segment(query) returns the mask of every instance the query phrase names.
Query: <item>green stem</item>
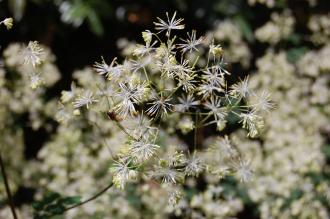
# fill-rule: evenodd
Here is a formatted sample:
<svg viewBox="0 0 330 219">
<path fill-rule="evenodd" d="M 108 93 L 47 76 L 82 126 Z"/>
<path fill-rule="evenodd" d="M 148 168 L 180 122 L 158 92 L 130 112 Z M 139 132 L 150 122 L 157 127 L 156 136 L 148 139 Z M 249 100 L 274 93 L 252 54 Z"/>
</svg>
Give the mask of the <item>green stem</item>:
<svg viewBox="0 0 330 219">
<path fill-rule="evenodd" d="M 15 209 L 15 208 L 12 197 L 10 190 L 10 187 L 8 181 L 7 175 L 6 175 L 4 163 L 2 158 L 1 151 L 0 153 L 0 163 L 2 175 L 4 182 L 5 188 L 7 195 L 9 205 L 12 212 L 13 217 L 14 219 L 18 219 Z"/>
<path fill-rule="evenodd" d="M 195 116 L 195 127 L 196 125 L 194 132 L 194 151 L 196 151 L 198 138 L 198 134 L 199 118 L 199 113 L 197 112 Z"/>
<path fill-rule="evenodd" d="M 88 199 L 75 205 L 69 207 L 64 209 L 64 211 L 68 211 L 75 208 L 79 207 L 89 202 L 94 200 L 105 193 L 107 191 L 113 186 L 113 185 L 112 181 L 110 184 L 96 194 Z"/>
</svg>

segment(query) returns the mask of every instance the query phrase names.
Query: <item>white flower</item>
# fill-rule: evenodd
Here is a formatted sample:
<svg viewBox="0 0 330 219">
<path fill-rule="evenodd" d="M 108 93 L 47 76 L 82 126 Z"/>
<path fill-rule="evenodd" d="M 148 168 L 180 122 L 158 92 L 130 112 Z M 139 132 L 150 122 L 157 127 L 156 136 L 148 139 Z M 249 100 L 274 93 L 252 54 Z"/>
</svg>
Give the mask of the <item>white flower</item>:
<svg viewBox="0 0 330 219">
<path fill-rule="evenodd" d="M 148 48 L 152 40 L 152 34 L 149 30 L 145 30 L 147 31 L 142 32 L 142 36 L 147 46 Z"/>
<path fill-rule="evenodd" d="M 238 153 L 234 147 L 232 146 L 230 141 L 227 135 L 223 138 L 219 138 L 217 144 L 218 145 L 220 150 L 221 156 L 230 157 L 234 157 L 238 155 Z"/>
<path fill-rule="evenodd" d="M 6 27 L 8 30 L 12 28 L 13 24 L 13 18 L 7 18 L 1 22 L 0 21 L 0 25 L 2 22 Z"/>
<path fill-rule="evenodd" d="M 61 102 L 64 103 L 68 102 L 69 101 L 74 97 L 76 88 L 74 83 L 71 83 L 71 90 L 69 91 L 62 91 L 61 94 Z"/>
<path fill-rule="evenodd" d="M 127 120 L 127 124 L 125 124 L 125 126 L 132 134 L 132 135 L 136 137 L 136 139 L 139 139 L 146 135 L 154 135 L 157 130 L 159 130 L 155 127 L 152 127 L 151 125 L 152 121 L 144 115 L 144 112 L 143 112 L 137 116 L 134 120 Z"/>
<path fill-rule="evenodd" d="M 241 97 L 246 98 L 250 93 L 249 87 L 248 84 L 248 77 L 247 77 L 242 81 L 241 81 L 238 83 L 231 86 L 231 89 L 230 94 L 237 97 Z"/>
<path fill-rule="evenodd" d="M 249 130 L 248 136 L 252 137 L 252 138 L 257 136 L 262 128 L 264 127 L 264 122 L 262 118 L 263 117 L 258 116 L 255 111 L 251 111 L 249 112 L 240 114 L 241 121 L 243 124 L 243 128 L 245 128 Z"/>
<path fill-rule="evenodd" d="M 102 75 L 107 75 L 105 76 L 109 79 L 107 80 L 118 79 L 121 75 L 123 70 L 123 66 L 121 65 L 116 65 L 115 67 L 116 62 L 116 58 L 115 57 L 109 66 L 104 60 L 102 56 L 102 63 L 97 63 L 97 61 L 94 65 L 94 68 L 96 72 Z"/>
<path fill-rule="evenodd" d="M 130 151 L 133 158 L 138 162 L 143 162 L 147 160 L 154 155 L 155 152 L 158 147 L 159 149 L 159 146 L 155 144 L 149 143 L 148 143 L 146 139 L 142 139 L 138 141 L 134 141 L 131 145 L 131 147 Z"/>
<path fill-rule="evenodd" d="M 177 81 L 178 79 L 178 87 L 182 87 L 182 89 L 186 92 L 193 92 L 193 89 L 194 91 L 196 87 L 194 83 L 197 81 L 195 80 L 194 79 L 196 75 L 194 74 L 186 74 L 182 76 L 178 76 Z"/>
<path fill-rule="evenodd" d="M 191 35 L 188 33 L 187 32 L 188 38 L 187 40 L 180 39 L 185 43 L 179 44 L 178 45 L 178 49 L 179 47 L 182 51 L 182 53 L 188 52 L 186 51 L 192 52 L 192 50 L 198 51 L 198 49 L 196 47 L 202 43 L 203 39 L 203 37 L 196 39 L 196 32 L 194 29 L 191 34 Z"/>
<path fill-rule="evenodd" d="M 218 92 L 221 93 L 219 92 L 223 93 L 224 91 L 224 89 L 218 86 L 216 86 L 210 83 L 205 83 L 201 84 L 198 88 L 198 95 L 202 95 L 202 98 L 205 99 L 211 96 L 212 96 Z"/>
<path fill-rule="evenodd" d="M 136 45 L 136 47 L 133 52 L 133 55 L 138 56 L 143 56 L 147 54 L 151 54 L 149 53 L 151 52 L 155 49 L 151 46 L 154 46 L 157 42 L 155 42 L 150 46 L 151 45 L 142 45 L 140 44 Z"/>
<path fill-rule="evenodd" d="M 218 58 L 222 56 L 223 50 L 221 46 L 219 45 L 215 45 L 212 43 L 209 47 L 209 53 L 213 55 L 214 57 L 218 57 Z"/>
<path fill-rule="evenodd" d="M 170 191 L 168 202 L 169 205 L 173 207 L 176 206 L 183 196 L 181 192 L 179 190 L 175 189 L 173 190 L 172 188 Z"/>
<path fill-rule="evenodd" d="M 125 117 L 126 117 L 129 113 L 132 117 L 136 112 L 134 104 L 138 104 L 144 97 L 144 96 L 148 90 L 146 86 L 147 86 L 146 83 L 136 84 L 132 82 L 134 81 L 130 81 L 130 82 L 126 84 L 122 83 L 119 83 L 120 90 L 116 95 L 121 101 L 116 107 L 116 112 Z"/>
<path fill-rule="evenodd" d="M 251 169 L 250 168 L 249 162 L 239 159 L 239 160 L 233 163 L 234 171 L 235 169 L 236 174 L 242 183 L 243 182 L 247 182 L 251 180 L 253 174 Z"/>
<path fill-rule="evenodd" d="M 184 19 L 179 19 L 175 20 L 176 15 L 176 11 L 173 15 L 171 19 L 169 17 L 167 12 L 166 11 L 167 21 L 167 22 L 157 17 L 157 18 L 159 22 L 154 22 L 155 26 L 156 26 L 155 29 L 160 31 L 161 32 L 166 30 L 166 36 L 169 36 L 171 31 L 176 29 L 177 30 L 184 29 L 184 24 L 179 24 L 182 23 Z"/>
<path fill-rule="evenodd" d="M 153 102 L 147 104 L 151 105 L 147 110 L 146 112 L 151 116 L 158 115 L 162 116 L 166 114 L 170 111 L 172 111 L 171 107 L 172 109 L 173 104 L 170 103 L 171 98 L 157 97 L 155 97 Z"/>
<path fill-rule="evenodd" d="M 209 114 L 213 115 L 216 122 L 217 121 L 221 120 L 220 121 L 224 120 L 228 113 L 224 107 L 221 107 L 221 101 L 219 97 L 217 97 L 211 96 L 211 98 L 203 105 L 209 110 L 210 110 Z"/>
<path fill-rule="evenodd" d="M 194 129 L 195 127 L 194 123 L 190 116 L 184 116 L 179 120 L 178 125 L 178 127 L 181 131 L 183 134 L 186 134 Z"/>
<path fill-rule="evenodd" d="M 164 57 L 162 60 L 157 62 L 158 68 L 159 66 L 161 73 L 162 71 L 162 78 L 164 75 L 168 77 L 169 78 L 177 78 L 175 77 L 183 78 L 188 76 L 189 77 L 192 72 L 193 74 L 193 71 L 191 67 L 189 66 L 189 62 L 188 60 L 184 60 L 182 63 L 178 63 L 173 55 L 171 55 Z"/>
<path fill-rule="evenodd" d="M 86 106 L 87 109 L 90 107 L 88 106 L 99 101 L 97 99 L 96 100 L 93 93 L 94 92 L 92 92 L 88 90 L 86 91 L 85 91 L 80 95 L 79 96 L 74 102 L 74 106 L 75 108 L 79 108 L 83 106 Z"/>
<path fill-rule="evenodd" d="M 216 86 L 221 87 L 221 86 L 225 86 L 225 81 L 224 74 L 220 68 L 213 66 L 210 68 L 208 68 L 204 71 L 203 72 L 202 78 L 206 81 L 206 83 Z"/>
<path fill-rule="evenodd" d="M 200 101 L 195 100 L 192 94 L 188 94 L 187 96 L 183 96 L 178 98 L 178 99 L 180 103 L 174 106 L 177 111 L 184 112 L 189 110 L 189 108 L 192 108 L 200 104 Z"/>
<path fill-rule="evenodd" d="M 42 84 L 44 83 L 44 81 L 41 76 L 40 73 L 34 73 L 30 75 L 30 85 L 32 89 L 36 89 L 37 88 Z"/>
<path fill-rule="evenodd" d="M 126 182 L 130 179 L 135 178 L 136 174 L 137 174 L 136 171 L 130 169 L 128 165 L 130 164 L 130 161 L 128 160 L 122 159 L 120 160 L 115 162 L 114 166 L 110 168 L 110 170 L 114 176 L 113 177 L 113 182 L 115 186 L 121 189 L 124 189 Z"/>
<path fill-rule="evenodd" d="M 66 123 L 70 120 L 71 116 L 72 115 L 68 112 L 67 111 L 63 105 L 63 104 L 60 103 L 60 108 L 57 112 L 55 116 L 56 121 L 60 122 L 61 123 Z"/>
<path fill-rule="evenodd" d="M 23 48 L 22 54 L 24 59 L 24 63 L 27 64 L 31 63 L 33 66 L 34 67 L 40 64 L 43 60 L 42 56 L 43 54 L 43 50 L 40 46 L 37 41 L 30 41 L 28 45 L 24 50 Z"/>
<path fill-rule="evenodd" d="M 200 159 L 194 154 L 188 161 L 187 159 L 186 165 L 184 171 L 186 175 L 191 176 L 197 176 L 203 171 L 204 167 L 202 163 L 202 160 Z"/>
<path fill-rule="evenodd" d="M 154 171 L 151 174 L 153 178 L 157 179 L 162 180 L 162 183 L 171 183 L 175 184 L 176 183 L 179 176 L 179 173 L 173 169 L 172 169 L 169 167 L 156 167 Z"/>
<path fill-rule="evenodd" d="M 270 95 L 267 91 L 263 91 L 259 94 L 255 94 L 250 98 L 249 102 L 254 111 L 258 112 L 262 111 L 264 112 L 268 112 L 272 109 L 274 108 L 274 104 L 271 101 Z"/>
</svg>

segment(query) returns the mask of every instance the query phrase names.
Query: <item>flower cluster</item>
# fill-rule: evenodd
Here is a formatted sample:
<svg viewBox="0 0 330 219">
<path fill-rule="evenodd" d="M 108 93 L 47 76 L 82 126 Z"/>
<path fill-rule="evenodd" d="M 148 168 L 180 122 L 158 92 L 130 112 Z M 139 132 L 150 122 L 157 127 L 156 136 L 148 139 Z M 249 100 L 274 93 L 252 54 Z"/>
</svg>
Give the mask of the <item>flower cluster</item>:
<svg viewBox="0 0 330 219">
<path fill-rule="evenodd" d="M 63 91 L 59 111 L 56 116 L 58 121 L 70 124 L 84 114 L 89 118 L 93 114 L 94 125 L 97 125 L 97 116 L 106 119 L 126 136 L 115 151 L 110 147 L 111 154 L 108 159 L 113 163 L 110 169 L 115 186 L 122 189 L 126 187 L 127 182 L 135 182 L 139 180 L 152 181 L 174 187 L 184 181 L 188 176 L 197 176 L 205 171 L 210 171 L 221 177 L 233 173 L 243 182 L 250 181 L 252 174 L 249 164 L 237 150 L 235 156 L 230 155 L 220 162 L 211 163 L 204 159 L 202 154 L 207 153 L 209 146 L 200 141 L 201 130 L 205 127 L 209 127 L 219 131 L 225 128 L 229 116 L 237 119 L 248 132 L 248 136 L 255 137 L 259 135 L 263 127 L 263 117 L 273 106 L 268 93 L 256 93 L 248 87 L 248 77 L 235 85 L 228 85 L 225 78 L 231 74 L 226 69 L 222 47 L 203 37 L 199 37 L 195 30 L 187 33 L 187 39 L 180 39 L 173 32 L 184 29 L 183 19 L 177 18 L 175 12 L 171 19 L 167 13 L 167 20 L 158 19 L 155 23 L 155 28 L 158 33 L 147 30 L 142 33 L 144 43 L 133 45 L 125 60 L 120 63 L 117 58 L 108 63 L 103 56 L 101 61 L 94 64 L 94 71 L 104 77 L 96 76 L 91 73 L 77 76 L 78 85 L 72 84 L 70 91 Z M 194 133 L 194 142 L 183 147 L 177 144 L 170 152 L 162 138 L 164 130 L 171 134 L 176 129 L 181 129 L 186 134 Z M 208 59 L 204 65 L 197 64 L 199 57 L 190 56 L 196 52 Z M 179 195 L 175 193 L 169 196 L 169 202 L 176 200 Z M 176 121 L 185 121 L 179 125 Z M 161 36 L 164 31 L 165 37 Z"/>
<path fill-rule="evenodd" d="M 48 88 L 52 86 L 59 80 L 60 76 L 58 69 L 54 64 L 54 55 L 50 53 L 49 49 L 43 47 L 45 51 L 45 58 L 43 64 L 40 68 L 44 71 L 45 80 L 44 86 L 39 89 L 31 89 L 30 78 L 29 73 L 35 70 L 33 66 L 24 64 L 20 53 L 25 47 L 17 43 L 12 43 L 3 52 L 0 68 L 0 150 L 6 166 L 6 170 L 10 175 L 10 188 L 13 194 L 14 194 L 24 181 L 27 187 L 30 181 L 28 176 L 32 172 L 33 168 L 22 168 L 30 165 L 30 161 L 25 159 L 26 153 L 25 154 L 26 139 L 31 137 L 31 133 L 41 131 L 50 132 L 52 127 L 49 122 L 53 116 L 56 106 L 56 102 L 50 98 L 46 99 L 45 94 Z M 7 200 L 5 189 L 3 183 L 0 183 L 0 200 Z M 0 218 L 11 218 L 6 213 L 8 209 L 0 210 Z M 29 214 L 22 213 L 22 218 L 30 218 Z M 29 210 L 25 204 L 21 209 Z"/>
</svg>

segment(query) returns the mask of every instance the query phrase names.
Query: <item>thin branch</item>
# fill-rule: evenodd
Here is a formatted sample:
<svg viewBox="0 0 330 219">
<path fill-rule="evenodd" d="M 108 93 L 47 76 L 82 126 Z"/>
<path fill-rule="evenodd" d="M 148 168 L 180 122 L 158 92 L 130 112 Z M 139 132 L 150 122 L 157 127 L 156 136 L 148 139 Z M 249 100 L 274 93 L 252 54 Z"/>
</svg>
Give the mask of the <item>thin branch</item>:
<svg viewBox="0 0 330 219">
<path fill-rule="evenodd" d="M 86 200 L 75 205 L 69 207 L 65 209 L 64 210 L 64 211 L 68 211 L 75 208 L 79 207 L 89 202 L 94 200 L 103 194 L 113 186 L 113 185 L 112 181 L 108 186 L 103 189 L 93 196 Z"/>
<path fill-rule="evenodd" d="M 0 164 L 1 168 L 2 176 L 4 180 L 5 189 L 6 191 L 9 205 L 12 212 L 13 217 L 14 219 L 18 219 L 18 217 L 16 213 L 15 208 L 12 197 L 10 190 L 10 189 L 7 176 L 6 174 L 4 165 L 3 160 L 1 155 L 1 151 L 0 153 Z"/>
</svg>

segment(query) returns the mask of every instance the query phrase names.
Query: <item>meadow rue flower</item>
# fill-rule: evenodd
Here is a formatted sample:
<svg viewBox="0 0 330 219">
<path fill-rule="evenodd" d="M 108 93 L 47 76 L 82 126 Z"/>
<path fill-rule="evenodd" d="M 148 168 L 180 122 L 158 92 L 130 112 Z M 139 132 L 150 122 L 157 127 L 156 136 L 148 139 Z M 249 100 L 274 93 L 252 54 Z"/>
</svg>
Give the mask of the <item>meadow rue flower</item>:
<svg viewBox="0 0 330 219">
<path fill-rule="evenodd" d="M 187 40 L 183 39 L 181 39 L 183 43 L 179 44 L 178 43 L 178 48 L 182 49 L 182 53 L 186 53 L 187 51 L 192 52 L 192 50 L 198 51 L 198 49 L 196 47 L 202 43 L 203 39 L 202 37 L 196 39 L 196 31 L 194 30 L 190 33 L 192 34 L 188 33 L 187 32 L 188 38 Z"/>
<path fill-rule="evenodd" d="M 172 190 L 169 195 L 168 202 L 170 206 L 176 206 L 183 196 L 183 194 L 178 190 L 174 190 L 174 191 Z"/>
<path fill-rule="evenodd" d="M 136 112 L 134 104 L 138 103 L 143 100 L 143 99 L 148 91 L 147 85 L 146 82 L 140 83 L 135 83 L 132 80 L 128 82 L 130 83 L 119 83 L 120 91 L 115 95 L 120 101 L 116 107 L 115 109 L 117 113 L 118 113 L 124 117 L 128 115 L 134 115 Z"/>
<path fill-rule="evenodd" d="M 234 148 L 230 141 L 228 136 L 227 135 L 223 137 L 225 138 L 218 138 L 217 141 L 217 145 L 219 148 L 221 152 L 222 156 L 232 157 L 236 157 L 238 154 L 237 150 Z"/>
<path fill-rule="evenodd" d="M 175 105 L 175 109 L 178 111 L 183 112 L 187 111 L 191 108 L 193 108 L 199 105 L 200 103 L 200 101 L 199 100 L 195 100 L 195 98 L 192 94 L 188 94 L 187 96 L 178 97 L 179 103 Z"/>
<path fill-rule="evenodd" d="M 241 121 L 243 124 L 243 128 L 245 128 L 249 131 L 248 136 L 253 137 L 257 136 L 260 132 L 260 131 L 264 126 L 264 122 L 262 118 L 254 111 L 250 111 L 250 112 L 240 114 L 241 120 Z"/>
<path fill-rule="evenodd" d="M 219 45 L 215 45 L 211 44 L 209 48 L 209 50 L 210 54 L 211 54 L 215 57 L 221 57 L 223 52 L 223 50 L 221 46 Z"/>
<path fill-rule="evenodd" d="M 252 176 L 253 175 L 248 162 L 244 160 L 239 159 L 238 161 L 234 162 L 233 167 L 235 171 L 237 176 L 240 180 L 242 182 L 247 182 L 251 180 Z"/>
<path fill-rule="evenodd" d="M 226 109 L 225 108 L 221 108 L 221 102 L 220 98 L 212 96 L 205 104 L 204 102 L 205 108 L 207 108 L 209 111 L 210 109 L 209 114 L 214 116 L 214 119 L 215 121 L 224 120 L 224 119 L 227 115 Z"/>
<path fill-rule="evenodd" d="M 161 115 L 161 116 L 165 115 L 169 112 L 173 110 L 172 109 L 173 104 L 170 103 L 171 98 L 165 98 L 161 96 L 159 97 L 154 97 L 153 102 L 149 103 L 149 105 L 151 105 L 147 110 L 146 112 L 150 115 L 154 116 L 157 115 Z"/>
<path fill-rule="evenodd" d="M 119 78 L 124 70 L 122 65 L 118 65 L 116 62 L 116 59 L 118 58 L 114 58 L 110 65 L 107 64 L 102 57 L 102 62 L 100 63 L 95 62 L 94 67 L 95 71 L 101 75 L 105 75 L 108 79 L 109 80 L 115 80 Z"/>
<path fill-rule="evenodd" d="M 113 166 L 113 167 L 110 168 L 110 171 L 113 173 L 114 177 L 113 181 L 116 187 L 123 189 L 128 180 L 133 179 L 136 175 L 136 171 L 133 170 L 129 168 L 130 161 L 128 160 L 119 160 L 121 161 L 116 161 Z"/>
<path fill-rule="evenodd" d="M 30 85 L 32 89 L 36 89 L 37 88 L 42 84 L 44 83 L 44 82 L 43 78 L 42 78 L 40 73 L 34 73 L 30 75 L 30 81 L 31 79 Z"/>
<path fill-rule="evenodd" d="M 77 75 L 77 85 L 70 90 L 62 93 L 62 105 L 60 111 L 57 115 L 57 119 L 62 122 L 74 120 L 81 120 L 76 124 L 88 123 L 88 129 L 83 131 L 89 134 L 89 129 L 95 130 L 86 139 L 93 139 L 96 143 L 91 143 L 94 149 L 104 146 L 108 152 L 101 155 L 109 154 L 113 163 L 110 169 L 114 185 L 123 190 L 127 183 L 135 179 L 156 184 L 180 186 L 186 178 L 192 181 L 202 173 L 211 174 L 217 178 L 223 178 L 231 173 L 230 165 L 233 161 L 242 160 L 241 154 L 232 147 L 223 143 L 223 149 L 219 146 L 210 148 L 210 144 L 198 140 L 199 132 L 205 127 L 216 130 L 222 130 L 226 125 L 228 115 L 241 119 L 244 128 L 249 130 L 248 136 L 254 137 L 261 129 L 260 120 L 266 107 L 260 107 L 258 111 L 250 103 L 244 87 L 240 90 L 239 84 L 231 89 L 227 88 L 226 76 L 230 75 L 224 61 L 222 47 L 212 41 L 212 45 L 202 37 L 196 38 L 196 31 L 188 32 L 188 39 L 179 39 L 171 34 L 171 30 L 180 30 L 184 28 L 183 19 L 177 19 L 175 12 L 172 18 L 167 15 L 167 22 L 160 19 L 155 24 L 156 34 L 149 30 L 141 33 L 145 44 L 132 44 L 130 51 L 125 51 L 126 57 L 122 63 L 115 59 L 108 65 L 102 56 L 102 62 L 96 62 L 93 67 L 96 75 L 90 71 Z M 248 167 L 242 162 L 235 171 L 243 181 L 247 181 L 249 177 Z M 184 142 L 175 135 L 177 130 L 181 130 L 181 135 L 188 135 L 194 133 L 188 143 Z M 207 56 L 208 60 L 202 65 L 197 64 L 199 56 Z M 176 203 L 178 196 L 174 194 L 167 197 L 169 202 Z M 197 57 L 190 59 L 194 52 L 200 53 Z M 160 33 L 166 31 L 165 41 Z M 77 126 L 74 122 L 66 125 Z M 79 109 L 86 105 L 86 110 Z M 74 117 L 75 109 L 79 112 Z M 101 114 L 109 119 L 103 118 Z"/>
<path fill-rule="evenodd" d="M 175 18 L 176 16 L 176 12 L 175 12 L 170 20 L 168 13 L 166 11 L 167 21 L 167 22 L 159 18 L 157 18 L 159 22 L 154 22 L 155 26 L 156 26 L 155 28 L 156 30 L 160 30 L 160 32 L 164 31 L 168 31 L 166 32 L 166 36 L 169 36 L 172 29 L 173 30 L 179 30 L 184 29 L 185 25 L 184 24 L 180 24 L 185 20 L 180 18 L 176 20 Z"/>
<path fill-rule="evenodd" d="M 33 67 L 37 67 L 36 66 L 41 64 L 43 60 L 43 49 L 39 44 L 37 41 L 30 41 L 25 49 L 22 50 L 22 54 L 24 59 L 24 63 L 27 64 L 31 63 Z"/>
<path fill-rule="evenodd" d="M 13 24 L 13 18 L 8 18 L 4 19 L 4 20 L 0 22 L 0 24 L 3 23 L 6 27 L 8 30 L 12 28 Z"/>
<path fill-rule="evenodd" d="M 222 70 L 213 66 L 219 65 L 220 56 L 203 59 L 204 51 L 208 54 L 207 45 L 201 44 L 196 47 L 198 55 L 203 61 L 195 65 L 195 49 L 187 50 L 185 55 L 174 39 L 172 43 L 155 42 L 152 36 L 149 44 L 155 48 L 145 52 L 146 47 L 139 47 L 139 56 L 128 52 L 120 76 L 115 80 L 105 80 L 101 77 L 80 74 L 75 92 L 63 93 L 63 103 L 55 117 L 61 122 L 77 120 L 66 124 L 59 124 L 59 132 L 53 141 L 44 146 L 38 156 L 42 170 L 46 177 L 39 182 L 48 189 L 70 194 L 92 193 L 104 181 L 110 179 L 108 174 L 99 174 L 101 169 L 107 168 L 110 159 L 115 161 L 125 158 L 130 160 L 125 172 L 110 171 L 116 186 L 122 190 L 130 180 L 140 177 L 138 182 L 129 186 L 128 192 L 109 190 L 110 200 L 106 196 L 90 203 L 91 207 L 81 208 L 66 217 L 77 218 L 84 214 L 112 215 L 134 218 L 146 212 L 152 217 L 167 217 L 170 213 L 177 217 L 198 218 L 232 218 L 242 213 L 244 200 L 239 194 L 231 195 L 226 192 L 235 190 L 234 182 L 229 190 L 220 180 L 234 173 L 238 180 L 247 183 L 246 190 L 249 197 L 256 205 L 261 219 L 276 218 L 329 218 L 326 201 L 323 196 L 329 192 L 329 188 L 320 189 L 321 185 L 316 185 L 310 174 L 325 177 L 323 170 L 327 170 L 326 159 L 322 151 L 325 138 L 318 132 L 327 124 L 329 111 L 328 102 L 328 35 L 326 17 L 318 15 L 316 27 L 311 29 L 316 38 L 305 37 L 321 49 L 307 48 L 311 49 L 296 63 L 289 63 L 286 58 L 286 51 L 275 52 L 269 50 L 256 63 L 257 71 L 249 80 L 245 79 L 227 90 L 225 74 Z M 40 108 L 41 90 L 31 92 L 29 76 L 23 70 L 32 66 L 13 65 L 18 59 L 11 48 L 6 53 L 4 64 L 18 72 L 21 76 L 7 82 L 7 77 L 3 77 L 0 102 L 3 107 L 0 116 L 4 128 L 0 133 L 6 136 L 9 127 L 17 127 L 1 117 L 13 118 L 6 113 L 12 110 L 28 110 L 29 119 L 38 120 L 45 114 L 53 114 L 52 110 L 38 110 L 35 114 L 35 107 Z M 120 119 L 105 119 L 101 114 L 107 112 L 116 118 L 120 115 L 115 110 L 124 102 L 119 82 L 127 86 L 133 76 L 147 81 L 146 86 L 150 93 L 172 99 L 170 103 L 174 105 L 165 117 L 151 118 L 145 113 L 153 99 L 146 95 L 135 101 L 128 98 L 135 110 Z M 231 143 L 228 137 L 216 138 L 214 145 L 202 134 L 195 150 L 192 143 L 183 142 L 176 135 L 176 129 L 190 130 L 179 134 L 189 141 L 194 131 L 199 135 L 204 126 L 212 120 L 217 109 L 225 108 L 231 116 L 239 118 L 248 132 L 249 137 L 255 136 L 255 128 L 261 137 L 261 141 L 247 140 L 245 130 L 238 130 L 230 134 Z M 231 62 L 242 62 L 247 56 L 243 47 L 245 39 L 236 36 L 241 35 L 239 28 L 234 28 L 233 22 L 220 22 L 222 30 L 213 36 L 221 43 L 226 40 L 224 47 L 225 53 Z M 160 168 L 165 168 L 174 175 L 187 177 L 183 186 L 179 180 L 164 193 L 158 183 L 163 184 L 163 175 L 153 178 L 145 175 L 146 171 L 156 172 Z M 91 90 L 99 102 L 87 110 L 74 109 L 72 104 L 83 90 Z M 194 190 L 197 183 L 192 170 L 196 170 L 196 160 L 200 160 L 204 167 L 201 171 L 206 186 L 201 190 Z M 18 147 L 14 157 L 21 156 L 21 132 L 16 130 L 8 142 Z M 191 72 L 176 72 L 184 59 L 178 61 L 173 57 L 190 56 L 187 67 L 193 67 Z M 140 150 L 143 145 L 149 144 L 145 153 L 136 153 L 141 157 L 148 157 L 145 162 L 136 159 L 131 149 L 133 141 Z M 163 75 L 156 63 L 163 63 L 171 54 L 172 60 L 165 68 L 174 70 L 168 75 Z M 11 96 L 6 86 L 12 83 L 19 92 L 24 94 L 24 101 L 18 101 L 16 95 Z M 276 109 L 272 110 L 271 117 L 263 114 L 273 108 L 273 104 L 268 93 L 263 89 L 271 89 L 276 103 Z M 126 199 L 130 200 L 133 194 L 145 208 L 133 207 Z M 253 157 L 253 180 L 249 180 L 252 170 L 249 162 L 243 160 L 243 156 Z M 16 180 L 22 182 L 28 177 L 35 178 L 30 172 L 38 167 L 32 166 L 27 174 Z M 185 194 L 178 203 L 176 192 L 185 187 Z M 228 118 L 217 121 L 217 129 L 222 129 Z M 106 144 L 108 143 L 115 156 L 110 158 Z M 206 128 L 208 136 L 215 127 L 214 120 L 213 125 Z M 135 93 L 134 88 L 140 83 L 132 83 L 132 89 L 125 93 Z M 263 124 L 263 119 L 267 128 L 264 133 L 259 132 Z M 185 85 L 191 81 L 193 86 L 186 90 Z M 270 32 L 282 30 L 270 26 Z M 69 163 L 80 168 L 67 168 Z M 189 155 L 196 151 L 195 160 Z M 197 75 L 192 79 L 188 79 L 190 74 Z M 170 208 L 166 206 L 168 202 L 174 205 Z M 53 102 L 44 108 L 52 108 Z M 173 152 L 181 150 L 178 156 Z M 274 39 L 280 36 L 275 32 Z M 259 0 L 263 5 L 267 1 Z M 236 165 L 227 165 L 234 161 Z M 165 160 L 155 165 L 160 159 Z M 119 61 L 114 66 L 121 65 Z M 152 145 L 158 146 L 155 150 Z M 75 155 L 68 158 L 71 153 Z M 242 56 L 238 55 L 242 51 Z"/>
<path fill-rule="evenodd" d="M 155 169 L 151 174 L 153 178 L 158 179 L 162 181 L 162 183 L 169 183 L 176 184 L 179 177 L 179 173 L 175 170 L 169 167 L 156 167 Z"/>
<path fill-rule="evenodd" d="M 202 78 L 206 81 L 205 82 L 215 86 L 220 87 L 225 86 L 225 84 L 224 73 L 219 68 L 215 67 L 212 67 L 208 68 L 204 71 L 203 72 Z"/>
<path fill-rule="evenodd" d="M 142 139 L 137 141 L 133 141 L 130 146 L 131 147 L 130 150 L 131 154 L 136 161 L 138 162 L 142 162 L 146 161 L 151 157 L 153 156 L 157 148 L 159 148 L 159 146 L 155 144 L 149 143 L 148 144 L 148 139 L 143 139 L 142 137 Z"/>
<path fill-rule="evenodd" d="M 182 118 L 181 118 L 179 122 L 178 127 L 181 131 L 182 133 L 186 134 L 191 131 L 195 128 L 194 122 L 191 118 L 191 117 L 186 116 Z"/>
<path fill-rule="evenodd" d="M 263 91 L 259 94 L 255 93 L 249 98 L 249 102 L 253 108 L 253 111 L 260 112 L 268 112 L 274 108 L 274 105 L 271 101 L 270 94 L 268 93 L 269 92 Z"/>
<path fill-rule="evenodd" d="M 146 43 L 146 44 L 148 48 L 151 43 L 152 39 L 152 34 L 149 30 L 145 30 L 147 31 L 142 32 L 142 36 L 145 43 Z"/>
<path fill-rule="evenodd" d="M 74 98 L 75 94 L 76 90 L 75 92 L 76 88 L 75 83 L 71 83 L 71 90 L 69 91 L 62 91 L 61 94 L 61 102 L 64 103 L 68 102 L 72 99 Z"/>
<path fill-rule="evenodd" d="M 197 176 L 203 171 L 204 167 L 204 166 L 201 159 L 198 158 L 196 154 L 193 155 L 193 156 L 186 161 L 186 165 L 184 170 L 186 175 L 191 176 Z"/>
<path fill-rule="evenodd" d="M 86 106 L 87 110 L 91 104 L 98 102 L 98 101 L 94 96 L 93 92 L 89 90 L 86 90 L 76 98 L 74 102 L 74 106 L 75 108 L 79 108 L 83 106 Z"/>
<path fill-rule="evenodd" d="M 248 96 L 250 93 L 250 91 L 248 83 L 248 78 L 247 76 L 244 80 L 231 86 L 231 92 L 230 90 L 231 95 L 238 97 L 242 97 L 244 98 L 248 97 Z"/>
</svg>

